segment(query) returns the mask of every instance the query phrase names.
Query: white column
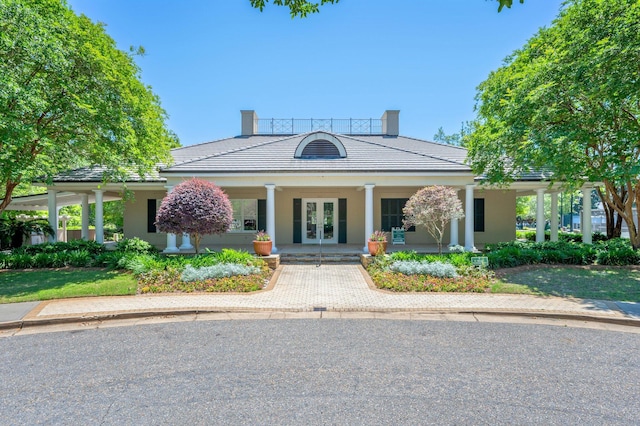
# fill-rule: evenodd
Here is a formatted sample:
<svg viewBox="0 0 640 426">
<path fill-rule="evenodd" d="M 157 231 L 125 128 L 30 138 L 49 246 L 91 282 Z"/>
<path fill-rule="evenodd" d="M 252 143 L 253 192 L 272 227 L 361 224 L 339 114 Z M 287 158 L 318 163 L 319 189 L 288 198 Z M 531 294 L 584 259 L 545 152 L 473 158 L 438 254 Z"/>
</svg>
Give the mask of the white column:
<svg viewBox="0 0 640 426">
<path fill-rule="evenodd" d="M 54 231 L 54 235 L 49 237 L 49 242 L 54 242 L 57 240 L 58 220 L 58 213 L 56 196 L 58 191 L 52 190 L 48 190 L 48 220 L 50 225 Z"/>
<path fill-rule="evenodd" d="M 182 236 L 182 243 L 179 248 L 181 250 L 189 250 L 194 248 L 194 247 L 190 242 L 190 235 L 187 233 L 183 233 Z"/>
<path fill-rule="evenodd" d="M 591 198 L 591 193 L 592 187 L 590 183 L 585 183 L 582 188 L 583 198 L 583 209 L 581 221 L 582 239 L 584 244 L 592 244 L 592 228 L 591 215 L 592 211 Z"/>
<path fill-rule="evenodd" d="M 167 241 L 166 248 L 162 251 L 165 253 L 177 253 L 180 251 L 179 250 L 176 243 L 176 234 L 172 233 L 167 233 Z M 173 186 L 164 186 L 167 190 L 167 194 L 171 193 L 173 189 Z"/>
<path fill-rule="evenodd" d="M 536 242 L 545 242 L 545 229 L 544 206 L 544 200 L 545 188 L 540 188 L 536 190 L 537 197 L 536 204 Z"/>
<path fill-rule="evenodd" d="M 89 238 L 89 194 L 81 194 L 81 240 L 88 240 Z"/>
<path fill-rule="evenodd" d="M 465 200 L 465 251 L 476 251 L 474 240 L 474 189 L 475 185 L 471 184 L 466 185 Z"/>
<path fill-rule="evenodd" d="M 551 195 L 551 207 L 550 230 L 550 241 L 558 241 L 558 227 L 559 223 L 558 214 L 558 193 L 554 191 Z"/>
<path fill-rule="evenodd" d="M 276 253 L 277 251 L 275 233 L 276 232 L 275 225 L 275 184 L 265 184 L 265 188 L 267 189 L 266 210 L 266 217 L 267 225 L 266 233 L 270 236 L 272 243 L 272 252 Z"/>
<path fill-rule="evenodd" d="M 459 226 L 459 219 L 452 219 L 450 223 L 450 240 L 449 247 L 455 246 L 459 244 L 459 236 L 458 232 Z M 456 198 L 458 193 L 456 189 Z"/>
<path fill-rule="evenodd" d="M 373 196 L 373 190 L 376 184 L 364 184 L 365 192 L 365 241 L 363 251 L 368 254 L 368 240 L 369 236 L 373 233 L 374 229 L 373 220 L 374 215 Z"/>
<path fill-rule="evenodd" d="M 104 190 L 100 189 L 92 191 L 95 193 L 95 241 L 101 244 L 104 242 L 104 231 L 103 202 L 103 198 Z"/>
</svg>

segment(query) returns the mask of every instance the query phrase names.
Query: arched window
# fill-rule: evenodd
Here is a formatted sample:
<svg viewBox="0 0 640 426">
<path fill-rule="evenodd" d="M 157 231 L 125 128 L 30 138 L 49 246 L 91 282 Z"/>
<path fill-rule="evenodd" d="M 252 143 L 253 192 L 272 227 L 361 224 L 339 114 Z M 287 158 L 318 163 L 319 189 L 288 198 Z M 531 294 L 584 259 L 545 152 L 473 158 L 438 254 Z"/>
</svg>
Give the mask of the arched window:
<svg viewBox="0 0 640 426">
<path fill-rule="evenodd" d="M 347 154 L 344 146 L 338 138 L 331 134 L 324 132 L 316 132 L 304 137 L 297 147 L 294 157 L 302 159 L 332 159 L 345 158 Z"/>
</svg>

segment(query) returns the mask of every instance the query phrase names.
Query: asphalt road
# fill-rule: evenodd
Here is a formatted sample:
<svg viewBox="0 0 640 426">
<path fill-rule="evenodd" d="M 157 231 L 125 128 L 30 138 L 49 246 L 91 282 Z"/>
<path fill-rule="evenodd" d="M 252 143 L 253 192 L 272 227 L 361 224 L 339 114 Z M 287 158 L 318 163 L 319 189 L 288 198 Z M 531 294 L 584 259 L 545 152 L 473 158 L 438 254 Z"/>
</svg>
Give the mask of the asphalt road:
<svg viewBox="0 0 640 426">
<path fill-rule="evenodd" d="M 0 424 L 36 424 L 362 424 L 640 424 L 640 338 L 637 334 L 535 325 L 450 322 L 373 320 L 295 320 L 213 321 L 160 324 L 7 337 L 0 340 Z"/>
</svg>

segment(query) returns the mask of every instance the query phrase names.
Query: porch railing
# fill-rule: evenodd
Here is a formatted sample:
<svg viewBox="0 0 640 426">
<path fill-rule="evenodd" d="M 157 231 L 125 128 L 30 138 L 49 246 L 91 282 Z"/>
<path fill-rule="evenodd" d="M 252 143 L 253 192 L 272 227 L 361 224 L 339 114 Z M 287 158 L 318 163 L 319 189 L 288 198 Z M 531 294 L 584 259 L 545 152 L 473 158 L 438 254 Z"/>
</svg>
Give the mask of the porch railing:
<svg viewBox="0 0 640 426">
<path fill-rule="evenodd" d="M 257 130 L 256 134 L 279 134 L 284 135 L 304 133 L 316 131 L 325 131 L 342 134 L 356 134 L 360 135 L 379 134 L 383 134 L 383 120 L 370 118 L 368 119 L 306 119 L 256 119 L 255 126 Z"/>
</svg>

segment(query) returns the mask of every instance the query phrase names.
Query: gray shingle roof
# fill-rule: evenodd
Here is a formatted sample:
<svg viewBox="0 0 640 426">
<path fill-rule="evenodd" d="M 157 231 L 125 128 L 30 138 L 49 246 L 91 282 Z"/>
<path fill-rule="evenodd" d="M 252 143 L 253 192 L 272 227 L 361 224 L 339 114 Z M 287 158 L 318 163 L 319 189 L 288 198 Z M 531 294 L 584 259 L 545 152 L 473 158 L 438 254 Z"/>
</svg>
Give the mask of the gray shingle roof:
<svg viewBox="0 0 640 426">
<path fill-rule="evenodd" d="M 104 181 L 104 177 L 107 170 L 105 167 L 99 166 L 94 166 L 92 167 L 84 167 L 57 174 L 53 180 L 56 182 L 100 182 Z M 142 177 L 137 173 L 132 171 L 127 174 L 126 182 L 164 182 L 167 180 L 161 176 L 156 172 Z"/>
<path fill-rule="evenodd" d="M 464 163 L 467 151 L 461 148 L 401 136 L 391 137 L 380 135 L 355 136 L 351 135 L 335 135 L 343 144 L 347 152 L 347 158 L 325 159 L 304 159 L 294 158 L 296 147 L 309 134 L 301 134 L 290 136 L 255 136 L 231 138 L 172 150 L 175 163 L 161 171 L 170 173 L 205 172 L 310 172 L 318 171 L 345 172 L 385 171 L 390 172 L 471 172 L 470 167 Z"/>
</svg>

